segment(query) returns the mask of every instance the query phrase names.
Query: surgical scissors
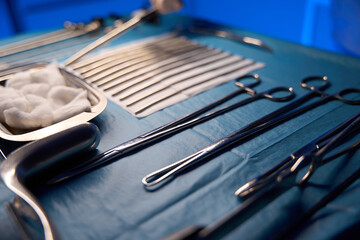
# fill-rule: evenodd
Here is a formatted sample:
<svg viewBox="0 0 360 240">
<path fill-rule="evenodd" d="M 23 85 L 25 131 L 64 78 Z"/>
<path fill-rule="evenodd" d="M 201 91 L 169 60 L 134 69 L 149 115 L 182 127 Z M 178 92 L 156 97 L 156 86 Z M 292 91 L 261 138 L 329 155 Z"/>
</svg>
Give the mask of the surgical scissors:
<svg viewBox="0 0 360 240">
<path fill-rule="evenodd" d="M 360 112 L 346 121 L 312 141 L 297 151 L 298 158 L 294 160 L 284 168 L 280 168 L 270 177 L 270 181 L 261 187 L 261 191 L 258 191 L 244 200 L 241 205 L 234 209 L 228 214 L 216 222 L 206 227 L 192 226 L 182 230 L 170 236 L 166 239 L 220 239 L 239 226 L 285 192 L 299 183 L 302 184 L 308 180 L 311 174 L 309 174 L 314 165 L 320 166 L 329 162 L 347 153 L 357 151 L 360 147 L 360 140 L 353 144 L 330 156 L 324 158 L 331 150 L 338 147 L 360 133 Z M 309 171 L 301 178 L 300 182 L 297 182 L 296 177 L 300 169 L 310 163 Z M 287 157 L 284 162 L 287 162 Z"/>
<path fill-rule="evenodd" d="M 192 166 L 222 150 L 242 141 L 244 142 L 269 130 L 277 126 L 310 110 L 334 100 L 338 100 L 348 104 L 360 104 L 360 100 L 350 100 L 343 97 L 344 95 L 352 93 L 360 93 L 360 89 L 351 88 L 342 90 L 337 93 L 330 95 L 322 91 L 329 86 L 329 83 L 327 77 L 310 77 L 301 81 L 300 84 L 303 87 L 311 90 L 309 93 L 289 104 L 255 121 L 235 132 L 211 144 L 199 151 L 176 162 L 147 175 L 142 179 L 142 183 L 147 187 L 153 186 L 161 182 L 182 172 Z M 315 96 L 321 96 L 322 98 L 299 109 L 295 109 L 305 102 Z M 319 86 L 311 86 L 307 83 L 315 80 L 322 80 L 323 84 Z"/>
<path fill-rule="evenodd" d="M 282 87 L 277 87 L 261 93 L 257 93 L 252 88 L 260 83 L 260 79 L 258 75 L 246 75 L 235 80 L 235 85 L 241 88 L 222 98 L 182 117 L 176 120 L 164 125 L 138 137 L 121 144 L 103 153 L 65 173 L 50 180 L 49 183 L 53 183 L 61 181 L 86 172 L 92 169 L 94 169 L 114 159 L 122 156 L 132 151 L 137 150 L 144 146 L 157 140 L 163 139 L 170 134 L 174 134 L 180 131 L 213 118 L 234 109 L 257 100 L 264 98 L 274 101 L 286 101 L 291 99 L 295 96 L 292 88 Z M 227 106 L 223 107 L 199 117 L 198 116 L 242 93 L 247 93 L 251 95 L 251 97 L 245 99 Z M 277 97 L 271 95 L 277 92 L 282 92 L 285 91 L 289 93 L 285 96 Z M 247 78 L 255 79 L 252 83 L 245 84 L 240 82 Z"/>
</svg>

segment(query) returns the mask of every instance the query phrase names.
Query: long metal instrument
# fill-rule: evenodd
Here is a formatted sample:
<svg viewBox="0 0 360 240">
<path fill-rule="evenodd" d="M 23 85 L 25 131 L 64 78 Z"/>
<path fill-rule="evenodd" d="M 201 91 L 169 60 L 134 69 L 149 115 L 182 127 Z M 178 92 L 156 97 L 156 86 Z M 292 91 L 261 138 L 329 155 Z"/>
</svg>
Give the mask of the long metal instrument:
<svg viewBox="0 0 360 240">
<path fill-rule="evenodd" d="M 299 184 L 296 179 L 299 170 L 310 164 L 309 170 L 314 162 L 314 158 L 320 159 L 320 165 L 327 163 L 349 152 L 357 151 L 360 147 L 360 142 L 358 141 L 350 146 L 332 155 L 325 158 L 329 151 L 345 143 L 350 138 L 359 134 L 360 130 L 360 112 L 346 121 L 312 141 L 293 154 L 286 158 L 283 162 L 287 162 L 289 158 L 292 158 L 292 162 L 285 167 L 278 168 L 270 177 L 266 174 L 262 177 L 271 179 L 266 184 L 262 184 L 255 192 L 249 192 L 245 195 L 246 199 L 236 208 L 216 222 L 205 227 L 201 226 L 191 226 L 181 230 L 171 235 L 166 239 L 170 240 L 213 239 L 220 239 L 227 235 L 246 221 L 264 208 L 270 203 L 291 188 Z M 305 174 L 301 179 L 308 179 L 309 174 Z M 300 184 L 305 182 L 301 181 Z M 245 190 L 247 184 L 244 187 Z"/>
<path fill-rule="evenodd" d="M 136 69 L 136 72 L 131 73 L 124 76 L 123 74 L 120 78 L 112 79 L 108 79 L 106 86 L 103 87 L 105 91 L 112 89 L 114 89 L 112 92 L 112 96 L 116 96 L 141 83 L 149 79 L 174 69 L 182 66 L 186 64 L 193 63 L 200 60 L 205 57 L 209 57 L 213 56 L 219 52 L 215 51 L 209 51 L 207 48 L 200 47 L 178 54 L 180 55 L 170 57 L 147 66 L 140 69 Z M 121 95 L 120 101 L 125 99 L 130 95 Z"/>
<path fill-rule="evenodd" d="M 91 150 L 96 148 L 99 142 L 99 129 L 94 125 L 89 123 L 85 123 L 63 131 L 40 140 L 34 141 L 18 149 L 12 153 L 1 163 L 0 174 L 1 178 L 7 187 L 31 206 L 38 216 L 43 226 L 44 236 L 45 240 L 53 240 L 60 239 L 60 236 L 53 221 L 41 203 L 29 189 L 25 186 L 25 182 L 28 184 L 31 179 L 40 178 L 46 176 L 52 171 L 59 168 L 59 163 L 63 168 L 66 163 L 66 156 Z M 57 146 L 53 148 L 48 146 Z"/>
<path fill-rule="evenodd" d="M 89 79 L 89 81 L 98 85 L 101 86 L 106 84 L 116 77 L 125 75 L 137 70 L 167 59 L 172 56 L 196 49 L 198 49 L 198 46 L 180 45 L 177 47 L 168 47 L 164 46 L 161 50 L 157 50 L 144 51 L 141 56 L 135 57 L 131 55 L 132 60 L 126 61 L 125 59 L 117 58 L 111 63 L 105 65 L 100 69 L 95 69 L 91 71 L 87 74 L 83 74 L 85 78 Z"/>
<path fill-rule="evenodd" d="M 256 65 L 252 62 L 244 61 L 233 64 L 232 66 L 221 69 L 221 71 L 219 72 L 215 72 L 213 71 L 217 69 L 214 69 L 209 72 L 210 73 L 214 72 L 212 75 L 194 83 L 190 82 L 186 87 L 182 87 L 181 89 L 173 91 L 155 100 L 153 100 L 135 111 L 135 115 L 143 112 L 153 106 L 165 100 L 175 96 L 188 90 L 195 87 L 208 82 L 217 78 L 218 77 L 230 74 L 251 66 L 252 66 Z M 164 88 L 160 88 L 155 91 L 151 94 L 147 95 L 147 97 L 163 90 L 165 90 Z M 176 84 L 166 85 L 169 87 L 176 85 L 178 83 L 174 83 Z M 179 82 L 185 81 L 185 79 L 184 78 L 183 80 Z M 126 105 L 130 107 L 130 104 Z"/>
<path fill-rule="evenodd" d="M 115 88 L 116 86 L 116 91 L 112 92 L 112 96 L 117 96 L 121 94 L 120 100 L 124 100 L 133 94 L 141 90 L 129 91 L 129 90 L 149 79 L 167 73 L 167 72 L 190 63 L 194 63 L 208 57 L 211 57 L 220 53 L 217 51 L 210 51 L 205 48 L 199 48 L 177 56 L 172 57 L 148 67 L 141 70 L 139 74 L 129 76 L 128 75 L 124 81 L 120 80 L 119 82 L 117 81 L 106 87 Z"/>
<path fill-rule="evenodd" d="M 135 48 L 132 50 L 127 49 L 122 51 L 111 51 L 112 53 L 111 55 L 107 54 L 108 56 L 104 58 L 99 61 L 93 61 L 92 64 L 82 68 L 79 68 L 79 72 L 86 78 L 90 77 L 107 69 L 112 66 L 127 62 L 132 60 L 134 61 L 142 57 L 146 57 L 148 55 L 158 53 L 158 51 L 162 52 L 166 52 L 174 47 L 190 47 L 195 45 L 188 42 L 184 42 L 181 38 L 170 38 L 170 39 L 166 39 L 160 42 L 157 42 L 153 44 L 145 45 L 143 47 Z M 116 71 L 110 72 L 115 74 Z M 113 53 L 116 52 L 116 54 Z"/>
<path fill-rule="evenodd" d="M 118 26 L 108 33 L 94 42 L 90 44 L 86 47 L 75 54 L 65 61 L 65 65 L 68 66 L 70 65 L 85 55 L 99 47 L 105 44 L 121 34 L 131 29 L 152 16 L 158 12 L 154 9 L 150 9 L 150 10 L 145 11 L 141 14 L 139 14 L 135 16 L 131 19 L 119 26 Z"/>
<path fill-rule="evenodd" d="M 272 53 L 273 51 L 272 49 L 260 40 L 258 39 L 246 36 L 242 36 L 234 34 L 228 31 L 215 29 L 208 28 L 192 27 L 186 30 L 187 31 L 193 33 L 200 34 L 211 35 L 228 39 L 234 40 L 242 43 L 260 48 L 268 52 Z"/>
<path fill-rule="evenodd" d="M 145 176 L 142 181 L 145 186 L 150 187 L 160 183 L 171 178 L 204 160 L 209 158 L 218 152 L 235 145 L 236 144 L 247 141 L 254 137 L 267 131 L 285 122 L 331 101 L 337 100 L 349 104 L 357 105 L 360 104 L 360 100 L 350 100 L 343 97 L 345 95 L 353 93 L 360 93 L 360 89 L 351 88 L 342 90 L 337 93 L 330 95 L 320 90 L 328 85 L 327 78 L 322 77 L 326 84 L 319 87 L 308 86 L 307 82 L 319 78 L 313 77 L 305 79 L 301 83 L 301 85 L 312 90 L 309 94 L 285 106 L 274 112 L 269 114 L 264 117 L 217 141 L 200 150 L 193 154 L 165 167 L 151 173 Z M 319 100 L 297 109 L 293 106 L 299 106 L 311 98 L 310 96 L 315 96 L 317 95 L 323 97 Z"/>
<path fill-rule="evenodd" d="M 247 76 L 237 80 L 236 84 L 241 88 L 236 91 L 208 105 L 181 118 L 167 124 L 150 132 L 128 141 L 117 146 L 99 155 L 83 164 L 78 166 L 71 170 L 61 175 L 54 177 L 49 183 L 59 182 L 84 173 L 97 168 L 128 153 L 144 148 L 148 144 L 163 139 L 168 136 L 195 125 L 203 122 L 212 118 L 241 106 L 259 99 L 264 98 L 275 101 L 286 101 L 292 99 L 294 96 L 293 92 L 291 88 L 275 88 L 263 93 L 258 94 L 250 87 L 257 85 L 260 81 L 259 77 L 256 75 L 251 77 L 255 79 L 255 82 L 248 84 L 243 84 L 239 81 L 250 76 Z M 238 95 L 245 92 L 250 93 L 251 97 L 242 101 L 214 111 L 203 116 L 196 118 L 196 117 Z M 281 91 L 280 92 L 286 91 L 288 95 L 281 97 L 275 97 L 270 94 Z"/>
<path fill-rule="evenodd" d="M 73 53 L 78 51 L 96 39 L 99 36 L 96 34 L 91 34 L 80 37 L 72 39 L 65 41 L 41 47 L 42 48 L 33 49 L 23 52 L 17 54 L 4 57 L 3 61 L 7 64 L 2 67 L 0 63 L 0 70 L 5 70 L 10 67 L 24 65 L 22 64 L 35 63 L 40 61 L 43 62 L 50 62 L 56 59 L 65 59 L 73 54 Z"/>
<path fill-rule="evenodd" d="M 36 37 L 25 40 L 4 46 L 0 48 L 0 57 L 4 57 L 18 53 L 41 47 L 58 42 L 81 36 L 90 33 L 99 29 L 102 25 L 100 19 L 96 19 L 91 22 L 85 25 L 81 24 L 71 25 L 72 26 L 65 25 L 66 28 Z"/>
<path fill-rule="evenodd" d="M 234 64 L 241 62 L 241 65 L 243 65 L 243 59 L 239 59 L 238 57 L 232 57 L 221 60 L 223 61 L 218 61 L 205 64 L 203 68 L 199 69 L 193 69 L 185 74 L 182 78 L 178 79 L 174 79 L 173 81 L 168 82 L 161 86 L 155 88 L 149 93 L 137 98 L 137 99 L 127 103 L 127 106 L 131 106 L 142 100 L 143 100 L 172 86 L 188 80 L 192 80 L 197 77 L 206 73 L 211 77 L 209 78 L 214 78 L 223 75 L 229 71 L 228 69 L 229 65 Z M 162 82 L 163 81 L 156 81 L 147 87 L 152 87 Z M 215 75 L 213 74 L 217 69 L 221 71 Z M 232 67 L 230 72 L 234 70 Z M 169 78 L 165 79 L 169 81 Z M 235 69 L 238 69 L 236 66 Z M 250 64 L 251 62 L 247 63 Z"/>
<path fill-rule="evenodd" d="M 143 83 L 137 91 L 131 93 L 126 96 L 127 98 L 136 93 L 144 89 L 157 84 L 166 79 L 173 77 L 197 67 L 202 67 L 207 65 L 229 57 L 228 53 L 214 52 L 210 52 L 208 53 L 204 53 L 200 55 L 206 58 L 200 59 L 195 57 L 186 62 L 182 65 L 177 68 L 173 68 L 169 69 L 161 74 L 156 75 L 154 78 L 149 77 L 141 78 L 141 80 L 138 80 L 131 85 L 132 87 L 139 84 L 139 83 Z M 106 90 L 113 88 L 123 83 L 127 82 L 127 80 L 116 80 L 116 83 L 114 83 L 109 86 L 105 86 Z M 111 81 L 119 77 L 123 77 L 121 73 L 120 74 L 116 74 L 107 79 L 103 79 L 101 83 L 106 83 Z M 198 60 L 194 62 L 194 58 Z"/>
<path fill-rule="evenodd" d="M 169 36 L 163 37 L 159 39 L 155 42 L 147 42 L 140 44 L 131 45 L 126 47 L 127 48 L 122 47 L 114 49 L 112 49 L 101 54 L 98 54 L 79 61 L 72 64 L 72 69 L 76 70 L 81 68 L 83 69 L 87 67 L 91 70 L 94 66 L 91 64 L 98 64 L 98 62 L 102 62 L 103 61 L 107 62 L 106 60 L 110 57 L 124 54 L 128 54 L 132 52 L 137 52 L 142 49 L 145 48 L 150 48 L 157 45 L 158 44 L 162 44 L 175 39 L 175 35 L 171 35 Z"/>
</svg>

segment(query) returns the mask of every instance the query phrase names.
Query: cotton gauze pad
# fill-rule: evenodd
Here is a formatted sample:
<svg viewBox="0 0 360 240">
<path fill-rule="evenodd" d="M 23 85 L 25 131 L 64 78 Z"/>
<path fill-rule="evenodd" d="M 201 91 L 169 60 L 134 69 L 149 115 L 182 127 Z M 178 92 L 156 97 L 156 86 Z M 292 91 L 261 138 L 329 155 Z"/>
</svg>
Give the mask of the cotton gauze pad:
<svg viewBox="0 0 360 240">
<path fill-rule="evenodd" d="M 0 121 L 11 127 L 18 129 L 36 129 L 46 127 L 76 115 L 82 112 L 91 111 L 91 105 L 87 97 L 87 91 L 83 89 L 67 86 L 66 81 L 60 72 L 57 63 L 55 62 L 48 65 L 44 68 L 37 71 L 26 71 L 17 73 L 10 79 L 5 82 L 5 87 L 0 86 Z"/>
</svg>

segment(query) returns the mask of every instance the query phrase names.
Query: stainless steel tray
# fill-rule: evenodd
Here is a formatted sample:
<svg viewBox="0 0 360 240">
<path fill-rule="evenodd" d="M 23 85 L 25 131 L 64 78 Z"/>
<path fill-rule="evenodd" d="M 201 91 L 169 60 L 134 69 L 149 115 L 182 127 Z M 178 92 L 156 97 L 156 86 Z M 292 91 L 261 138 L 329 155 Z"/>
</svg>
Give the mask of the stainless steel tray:
<svg viewBox="0 0 360 240">
<path fill-rule="evenodd" d="M 107 99 L 102 92 L 92 87 L 88 84 L 82 79 L 74 74 L 62 68 L 58 68 L 66 80 L 68 85 L 73 87 L 85 89 L 88 93 L 88 98 L 91 104 L 91 112 L 84 112 L 62 121 L 51 125 L 50 126 L 34 130 L 23 130 L 12 128 L 6 125 L 7 124 L 0 123 L 0 137 L 4 139 L 15 141 L 30 141 L 40 139 L 53 134 L 64 130 L 74 126 L 88 121 L 92 119 L 101 113 L 105 108 L 107 104 Z M 19 66 L 7 69 L 0 71 L 0 84 L 4 85 L 7 80 L 16 72 L 34 69 L 34 70 L 39 69 L 44 67 L 49 63 L 38 63 L 34 64 L 31 64 Z"/>
</svg>

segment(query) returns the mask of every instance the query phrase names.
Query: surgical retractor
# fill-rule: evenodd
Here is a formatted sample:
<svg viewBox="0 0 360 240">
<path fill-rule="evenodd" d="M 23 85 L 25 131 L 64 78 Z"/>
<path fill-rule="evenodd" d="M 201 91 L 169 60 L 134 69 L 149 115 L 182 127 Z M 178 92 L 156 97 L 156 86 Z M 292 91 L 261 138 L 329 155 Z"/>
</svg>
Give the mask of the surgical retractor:
<svg viewBox="0 0 360 240">
<path fill-rule="evenodd" d="M 60 235 L 57 231 L 55 225 L 40 202 L 27 187 L 28 182 L 37 179 L 45 179 L 57 171 L 58 167 L 65 168 L 69 164 L 67 160 L 73 155 L 82 153 L 96 148 L 100 139 L 98 129 L 94 124 L 88 123 L 84 123 L 76 126 L 50 136 L 27 144 L 14 151 L 6 159 L 0 166 L 0 174 L 3 181 L 7 187 L 31 206 L 38 216 L 43 227 L 45 239 L 47 240 L 60 239 Z"/>
</svg>

